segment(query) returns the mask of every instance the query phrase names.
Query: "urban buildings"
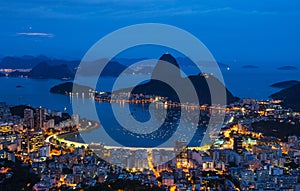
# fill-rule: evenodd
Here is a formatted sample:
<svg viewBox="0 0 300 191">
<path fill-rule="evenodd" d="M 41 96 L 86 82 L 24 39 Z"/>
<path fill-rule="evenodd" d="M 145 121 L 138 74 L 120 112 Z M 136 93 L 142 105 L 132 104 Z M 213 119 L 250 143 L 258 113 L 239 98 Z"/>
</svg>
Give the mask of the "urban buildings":
<svg viewBox="0 0 300 191">
<path fill-rule="evenodd" d="M 211 146 L 195 147 L 189 147 L 187 142 L 180 140 L 174 141 L 174 148 L 159 148 L 155 149 L 110 147 L 102 143 L 85 144 L 66 140 L 60 136 L 82 129 L 80 116 L 74 115 L 57 124 L 52 116 L 60 117 L 59 112 L 46 113 L 46 109 L 38 108 L 34 110 L 24 109 L 24 118 L 17 117 L 10 114 L 1 114 L 3 123 L 0 127 L 0 160 L 7 161 L 22 161 L 22 163 L 30 165 L 32 170 L 41 180 L 31 187 L 35 190 L 68 189 L 79 189 L 106 186 L 110 183 L 118 184 L 118 181 L 135 182 L 150 188 L 157 188 L 163 190 L 276 190 L 298 190 L 299 186 L 300 171 L 300 140 L 298 136 L 289 136 L 285 139 L 268 136 L 256 131 L 256 124 L 261 122 L 276 121 L 280 123 L 299 124 L 300 113 L 291 113 L 271 102 L 258 102 L 254 100 L 249 101 L 245 100 L 229 106 L 226 110 L 226 120 L 219 136 Z M 0 112 L 8 112 L 7 106 L 1 102 Z M 272 113 L 264 111 L 269 108 L 273 108 Z M 208 106 L 206 113 L 210 113 Z M 33 127 L 31 126 L 34 118 Z"/>
</svg>

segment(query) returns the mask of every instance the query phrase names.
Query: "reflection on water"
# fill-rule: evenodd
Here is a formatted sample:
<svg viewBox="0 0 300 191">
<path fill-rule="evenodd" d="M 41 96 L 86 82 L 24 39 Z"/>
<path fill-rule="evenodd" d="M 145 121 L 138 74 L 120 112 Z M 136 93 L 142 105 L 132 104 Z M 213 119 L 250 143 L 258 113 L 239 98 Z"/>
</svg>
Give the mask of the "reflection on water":
<svg viewBox="0 0 300 191">
<path fill-rule="evenodd" d="M 142 121 L 144 125 L 141 126 L 133 123 L 129 120 L 127 114 L 117 116 L 124 122 L 121 126 L 111 110 L 111 105 L 114 104 L 121 113 L 127 113 L 123 112 L 124 108 L 122 104 L 103 102 L 96 102 L 97 112 L 102 125 L 101 127 L 92 131 L 82 132 L 80 136 L 71 135 L 66 139 L 75 140 L 88 143 L 95 142 L 103 142 L 107 145 L 115 145 L 114 141 L 123 146 L 132 147 L 155 147 L 160 145 L 170 139 L 176 131 L 176 136 L 170 143 L 170 145 L 164 145 L 167 146 L 172 147 L 175 139 L 180 140 L 190 141 L 190 146 L 199 146 L 201 142 L 203 134 L 206 129 L 204 126 L 198 126 L 197 124 L 199 112 L 193 111 L 189 111 L 188 114 L 181 116 L 181 110 L 177 108 L 168 109 L 167 115 L 163 112 L 163 108 L 155 107 L 155 111 L 152 111 L 152 116 L 149 117 L 150 114 L 146 105 L 138 104 L 130 104 L 131 108 L 129 115 L 132 115 L 137 121 Z M 154 125 L 155 129 L 149 133 L 148 128 L 153 128 Z M 151 117 L 151 123 L 144 123 L 148 121 Z M 177 127 L 181 124 L 181 132 Z M 84 113 L 86 111 L 80 110 Z M 135 126 L 129 126 L 131 125 L 137 125 Z"/>
</svg>

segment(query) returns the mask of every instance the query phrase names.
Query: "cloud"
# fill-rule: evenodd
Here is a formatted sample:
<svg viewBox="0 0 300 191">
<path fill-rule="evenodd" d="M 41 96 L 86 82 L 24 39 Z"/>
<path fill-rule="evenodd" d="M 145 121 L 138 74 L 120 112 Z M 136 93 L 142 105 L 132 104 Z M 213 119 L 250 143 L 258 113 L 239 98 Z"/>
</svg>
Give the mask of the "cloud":
<svg viewBox="0 0 300 191">
<path fill-rule="evenodd" d="M 0 1 L 0 14 L 2 18 L 9 19 L 60 19 L 89 20 L 93 19 L 97 20 L 122 19 L 129 19 L 144 18 L 148 19 L 157 18 L 162 18 L 176 16 L 203 16 L 217 14 L 230 14 L 232 13 L 236 15 L 262 15 L 291 14 L 300 14 L 300 2 L 292 6 L 288 6 L 279 0 L 267 0 L 263 1 L 259 0 L 245 0 L 246 3 L 234 0 L 218 1 L 218 3 L 213 3 L 216 1 L 205 1 L 191 0 L 188 2 L 177 0 L 162 0 L 158 2 L 155 0 L 75 0 L 67 0 L 63 1 L 55 0 L 46 0 L 41 3 L 40 1 L 32 0 L 12 0 L 8 2 L 4 1 Z M 268 3 L 273 6 L 267 7 Z"/>
<path fill-rule="evenodd" d="M 16 33 L 17 36 L 22 36 L 37 37 L 45 37 L 50 38 L 54 37 L 54 34 L 50 33 L 33 32 L 19 32 L 21 33 Z"/>
</svg>

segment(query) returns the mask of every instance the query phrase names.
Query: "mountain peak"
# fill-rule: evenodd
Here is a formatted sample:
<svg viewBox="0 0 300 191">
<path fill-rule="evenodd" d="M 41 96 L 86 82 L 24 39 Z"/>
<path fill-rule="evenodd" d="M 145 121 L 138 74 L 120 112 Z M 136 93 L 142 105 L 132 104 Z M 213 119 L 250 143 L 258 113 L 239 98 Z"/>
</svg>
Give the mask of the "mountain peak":
<svg viewBox="0 0 300 191">
<path fill-rule="evenodd" d="M 178 78 L 181 78 L 179 65 L 176 60 L 171 54 L 167 52 L 160 57 L 153 71 L 152 75 L 152 79 L 161 79 L 162 77 L 173 78 L 178 80 Z M 172 65 L 176 67 L 171 67 L 169 64 L 173 64 Z M 168 64 L 166 63 L 170 63 Z"/>
<path fill-rule="evenodd" d="M 178 68 L 179 68 L 179 63 L 178 65 L 176 58 L 175 60 L 175 56 L 174 58 L 169 52 L 167 52 L 165 53 L 161 56 L 159 60 L 171 63 L 172 64 Z"/>
</svg>

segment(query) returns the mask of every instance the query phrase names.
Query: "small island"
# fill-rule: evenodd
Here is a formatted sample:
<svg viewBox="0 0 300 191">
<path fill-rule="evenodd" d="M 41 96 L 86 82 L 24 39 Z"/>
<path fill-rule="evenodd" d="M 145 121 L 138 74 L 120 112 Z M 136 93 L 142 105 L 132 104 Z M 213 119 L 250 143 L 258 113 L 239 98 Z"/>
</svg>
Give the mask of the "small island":
<svg viewBox="0 0 300 191">
<path fill-rule="evenodd" d="M 276 68 L 279 70 L 283 70 L 290 71 L 297 70 L 297 67 L 293 66 L 284 66 Z"/>
<path fill-rule="evenodd" d="M 255 69 L 260 68 L 258 66 L 254 65 L 245 65 L 241 67 L 244 69 Z"/>
</svg>

